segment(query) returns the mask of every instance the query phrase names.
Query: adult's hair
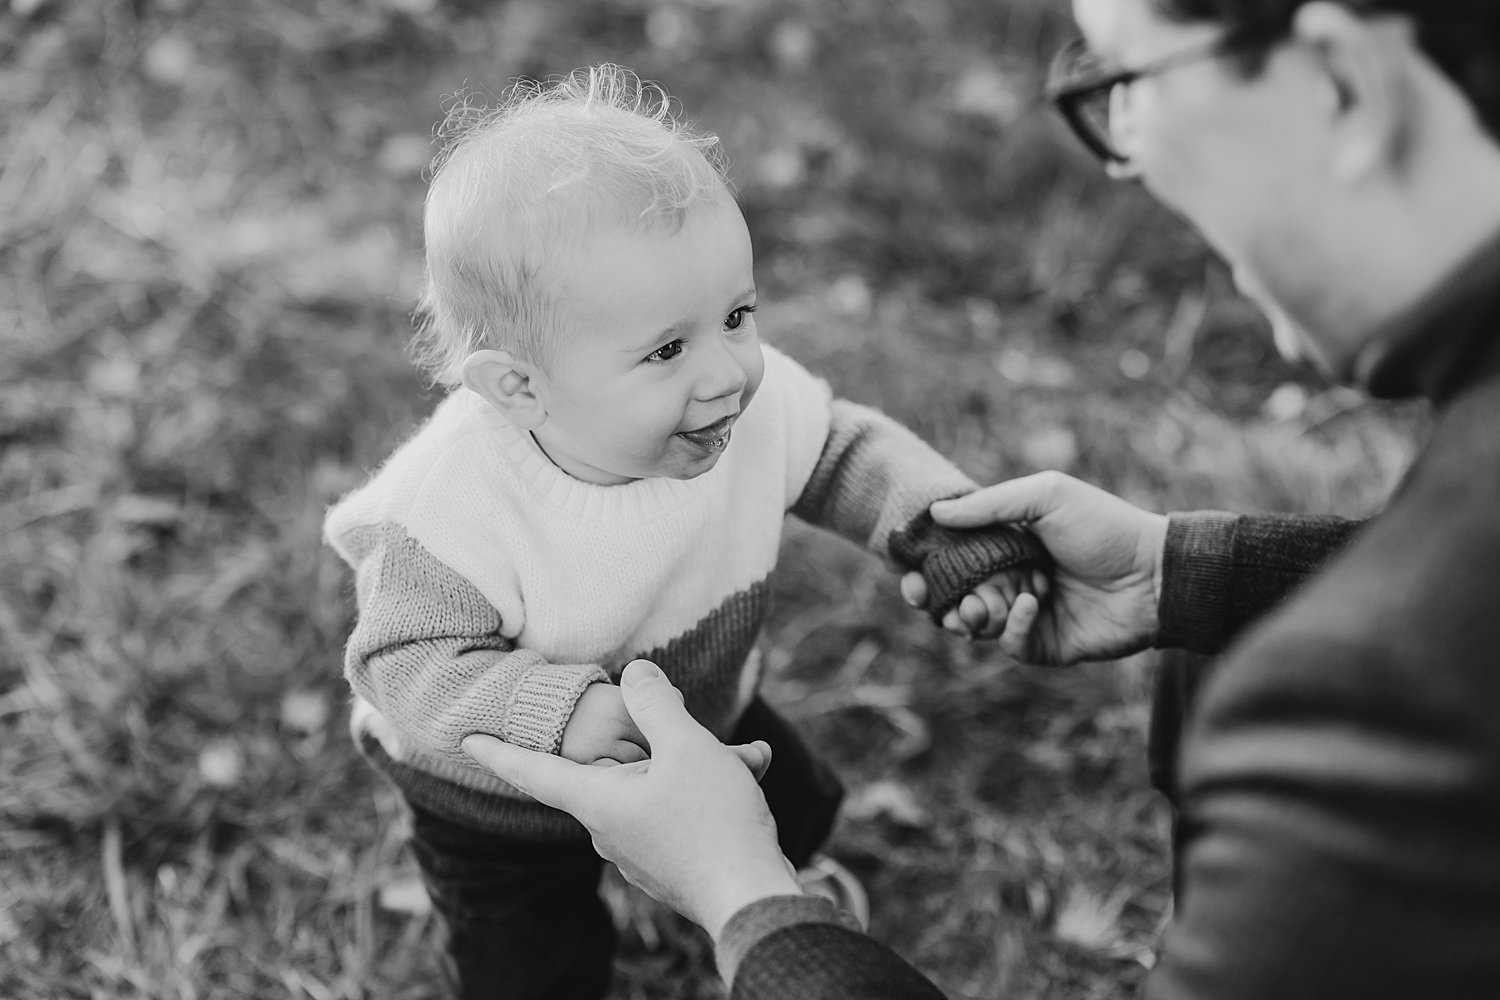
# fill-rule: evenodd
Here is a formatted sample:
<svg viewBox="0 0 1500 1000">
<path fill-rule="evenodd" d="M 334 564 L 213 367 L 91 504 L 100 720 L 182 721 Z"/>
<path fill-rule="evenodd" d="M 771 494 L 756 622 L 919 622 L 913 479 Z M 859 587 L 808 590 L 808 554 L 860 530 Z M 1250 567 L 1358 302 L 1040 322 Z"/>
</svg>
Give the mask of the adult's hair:
<svg viewBox="0 0 1500 1000">
<path fill-rule="evenodd" d="M 1345 5 L 1357 12 L 1399 14 L 1410 18 L 1416 29 L 1418 44 L 1437 67 L 1452 80 L 1469 99 L 1490 135 L 1500 141 L 1500 0 L 1345 0 Z M 1157 10 L 1165 17 L 1178 22 L 1218 21 L 1246 40 L 1273 42 L 1289 33 L 1294 14 L 1307 0 L 1152 0 Z M 1257 68 L 1254 59 L 1245 64 L 1252 72 Z"/>
<path fill-rule="evenodd" d="M 458 385 L 464 360 L 477 349 L 503 348 L 546 369 L 567 329 L 567 316 L 547 279 L 548 262 L 568 253 L 601 227 L 670 231 L 682 225 L 686 213 L 697 205 L 731 197 L 714 135 L 697 133 L 676 117 L 674 103 L 663 90 L 619 66 L 603 64 L 548 81 L 518 83 L 495 108 L 457 100 L 440 131 L 446 141 L 435 161 L 424 212 L 425 281 L 416 312 L 412 356 L 436 384 Z"/>
</svg>

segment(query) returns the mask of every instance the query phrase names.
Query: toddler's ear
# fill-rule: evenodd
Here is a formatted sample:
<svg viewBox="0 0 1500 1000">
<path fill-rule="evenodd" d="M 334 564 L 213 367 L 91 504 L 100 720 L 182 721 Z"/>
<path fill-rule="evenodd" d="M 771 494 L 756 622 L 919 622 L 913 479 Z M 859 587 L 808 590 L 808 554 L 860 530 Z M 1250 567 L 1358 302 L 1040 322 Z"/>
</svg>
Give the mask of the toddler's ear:
<svg viewBox="0 0 1500 1000">
<path fill-rule="evenodd" d="M 461 367 L 462 381 L 465 386 L 478 394 L 521 429 L 532 430 L 544 423 L 546 415 L 545 408 L 532 383 L 534 374 L 533 366 L 514 358 L 508 351 L 485 349 L 473 353 L 466 358 Z"/>
</svg>

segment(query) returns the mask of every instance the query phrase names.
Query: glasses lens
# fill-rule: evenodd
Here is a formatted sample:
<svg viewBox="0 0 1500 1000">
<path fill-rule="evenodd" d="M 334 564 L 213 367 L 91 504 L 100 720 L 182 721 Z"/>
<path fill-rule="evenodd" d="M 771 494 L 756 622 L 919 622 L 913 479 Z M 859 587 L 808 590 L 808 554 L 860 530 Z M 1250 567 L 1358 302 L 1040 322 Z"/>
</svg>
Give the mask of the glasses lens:
<svg viewBox="0 0 1500 1000">
<path fill-rule="evenodd" d="M 1075 104 L 1075 112 L 1079 125 L 1089 133 L 1097 147 L 1108 152 L 1113 156 L 1121 158 L 1114 143 L 1110 123 L 1110 113 L 1113 88 L 1096 90 L 1080 95 Z"/>
<path fill-rule="evenodd" d="M 1083 142 L 1105 159 L 1122 159 L 1113 143 L 1110 125 L 1111 95 L 1114 89 L 1108 81 L 1119 76 L 1118 72 L 1091 52 L 1080 38 L 1062 49 L 1054 60 L 1049 73 L 1048 88 Z"/>
<path fill-rule="evenodd" d="M 1103 70 L 1100 61 L 1088 48 L 1083 39 L 1079 38 L 1068 43 L 1056 53 L 1049 68 L 1047 84 L 1048 89 L 1054 91 L 1065 90 L 1082 81 L 1097 77 Z"/>
</svg>

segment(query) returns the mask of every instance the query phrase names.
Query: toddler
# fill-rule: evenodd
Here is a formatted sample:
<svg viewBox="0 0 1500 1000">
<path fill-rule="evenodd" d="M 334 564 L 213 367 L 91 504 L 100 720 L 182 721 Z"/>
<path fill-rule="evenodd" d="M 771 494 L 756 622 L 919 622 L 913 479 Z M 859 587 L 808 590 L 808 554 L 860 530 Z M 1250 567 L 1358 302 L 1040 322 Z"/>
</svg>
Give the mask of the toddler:
<svg viewBox="0 0 1500 1000">
<path fill-rule="evenodd" d="M 497 111 L 460 111 L 435 166 L 424 214 L 426 276 L 417 341 L 419 361 L 451 392 L 425 424 L 326 517 L 326 539 L 355 570 L 359 616 L 347 646 L 345 670 L 354 692 L 352 728 L 363 753 L 400 788 L 413 813 L 412 847 L 449 934 L 448 947 L 464 998 L 599 998 L 607 991 L 615 930 L 596 889 L 602 866 L 582 826 L 475 767 L 459 743 L 476 731 L 582 762 L 632 762 L 650 755 L 613 682 L 633 657 L 654 660 L 681 691 L 692 714 L 727 742 L 768 741 L 774 760 L 763 785 L 789 860 L 803 866 L 830 832 L 842 792 L 836 778 L 759 698 L 757 646 L 787 511 L 927 575 L 938 615 L 981 579 L 1038 557 L 1029 536 L 1009 528 L 962 535 L 935 528 L 924 512 L 932 500 L 972 491 L 974 484 L 907 430 L 872 409 L 832 397 L 826 384 L 759 340 L 750 236 L 715 155 L 714 141 L 675 120 L 665 95 L 607 64 L 550 84 L 519 87 Z"/>
</svg>

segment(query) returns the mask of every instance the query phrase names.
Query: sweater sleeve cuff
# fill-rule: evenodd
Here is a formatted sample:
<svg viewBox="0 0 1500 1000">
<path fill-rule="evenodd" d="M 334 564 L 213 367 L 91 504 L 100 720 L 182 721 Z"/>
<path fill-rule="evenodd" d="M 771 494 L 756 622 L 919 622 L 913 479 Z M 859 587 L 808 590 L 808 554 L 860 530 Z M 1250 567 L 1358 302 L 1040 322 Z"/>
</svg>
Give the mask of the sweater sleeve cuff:
<svg viewBox="0 0 1500 1000">
<path fill-rule="evenodd" d="M 950 528 L 936 524 L 928 509 L 923 509 L 904 526 L 890 535 L 889 548 L 891 557 L 902 569 L 920 571 L 927 586 L 929 614 L 934 623 L 941 625 L 944 615 L 957 606 L 972 589 L 998 573 L 1050 565 L 1050 555 L 1029 530 L 1016 525 L 998 524 L 969 529 Z"/>
<path fill-rule="evenodd" d="M 1162 582 L 1158 608 L 1159 630 L 1157 645 L 1207 654 L 1220 651 L 1227 638 L 1226 620 L 1235 531 L 1240 518 L 1234 514 L 1210 511 L 1170 514 L 1163 558 Z"/>
<path fill-rule="evenodd" d="M 774 932 L 794 924 L 813 923 L 833 924 L 857 932 L 863 933 L 852 917 L 840 910 L 828 898 L 812 895 L 782 895 L 764 898 L 748 904 L 733 915 L 725 925 L 715 944 L 715 955 L 719 971 L 727 986 L 732 986 L 735 974 L 744 958 L 755 945 Z"/>
<path fill-rule="evenodd" d="M 548 664 L 526 674 L 517 686 L 507 713 L 504 737 L 506 741 L 521 747 L 547 753 L 555 753 L 560 745 L 563 731 L 580 695 L 590 684 L 609 681 L 608 675 L 597 664 Z"/>
</svg>

